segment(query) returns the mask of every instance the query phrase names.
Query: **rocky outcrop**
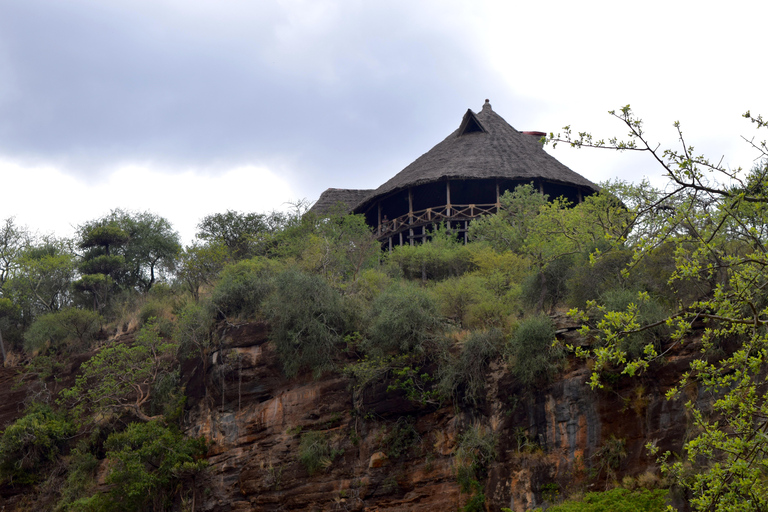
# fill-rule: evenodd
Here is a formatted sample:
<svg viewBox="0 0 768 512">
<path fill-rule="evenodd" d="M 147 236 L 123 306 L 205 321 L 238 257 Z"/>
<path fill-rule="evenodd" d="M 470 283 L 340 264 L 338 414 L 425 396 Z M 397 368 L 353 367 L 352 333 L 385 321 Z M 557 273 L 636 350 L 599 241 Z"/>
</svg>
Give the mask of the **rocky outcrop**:
<svg viewBox="0 0 768 512">
<path fill-rule="evenodd" d="M 220 347 L 210 357 L 209 365 L 189 364 L 183 370 L 191 405 L 186 420 L 190 435 L 203 435 L 211 442 L 208 457 L 210 468 L 198 486 L 203 511 L 349 510 L 384 511 L 443 511 L 460 509 L 470 496 L 459 491 L 454 456 L 461 433 L 477 424 L 497 437 L 497 453 L 483 480 L 487 510 L 498 511 L 504 506 L 516 511 L 538 507 L 564 493 L 604 488 L 607 480 L 641 476 L 653 480 L 656 466 L 644 446 L 651 441 L 663 449 L 679 450 L 687 424 L 681 400 L 668 401 L 663 396 L 690 359 L 696 345 L 669 352 L 669 364 L 654 371 L 652 376 L 631 379 L 607 375 L 608 388 L 594 391 L 587 385 L 589 370 L 576 360 L 570 361 L 567 371 L 548 387 L 526 392 L 498 361 L 487 374 L 485 403 L 476 409 L 416 405 L 384 384 L 368 388 L 361 400 L 353 401 L 352 381 L 338 373 L 315 380 L 309 375 L 286 380 L 269 342 L 265 324 L 245 324 L 225 330 Z M 302 438 L 310 434 L 328 445 L 329 454 L 320 458 L 319 469 L 311 473 L 300 460 Z"/>
</svg>

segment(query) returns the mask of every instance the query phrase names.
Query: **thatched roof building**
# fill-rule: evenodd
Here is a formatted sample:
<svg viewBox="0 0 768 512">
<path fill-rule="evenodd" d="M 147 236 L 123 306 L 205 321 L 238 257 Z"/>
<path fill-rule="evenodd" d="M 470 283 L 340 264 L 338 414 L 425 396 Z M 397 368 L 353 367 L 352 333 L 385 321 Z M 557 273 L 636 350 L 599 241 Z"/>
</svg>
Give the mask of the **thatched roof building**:
<svg viewBox="0 0 768 512">
<path fill-rule="evenodd" d="M 342 203 L 351 212 L 364 214 L 368 223 L 374 228 L 380 241 L 393 245 L 413 242 L 426 237 L 432 224 L 437 222 L 447 224 L 451 229 L 466 233 L 468 221 L 480 215 L 495 212 L 498 207 L 500 194 L 520 184 L 532 183 L 550 197 L 564 196 L 574 202 L 580 202 L 583 197 L 598 191 L 596 185 L 570 169 L 545 152 L 539 141 L 543 133 L 517 131 L 492 109 L 488 99 L 478 114 L 468 109 L 458 129 L 391 179 L 375 190 L 327 189 L 311 210 L 317 213 L 327 213 L 334 204 Z"/>
</svg>

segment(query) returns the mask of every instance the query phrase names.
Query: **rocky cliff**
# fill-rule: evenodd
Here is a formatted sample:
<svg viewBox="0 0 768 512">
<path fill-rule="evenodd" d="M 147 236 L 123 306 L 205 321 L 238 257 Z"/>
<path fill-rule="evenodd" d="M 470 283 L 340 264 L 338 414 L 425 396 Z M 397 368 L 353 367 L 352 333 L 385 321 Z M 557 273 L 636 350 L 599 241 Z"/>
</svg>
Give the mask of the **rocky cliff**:
<svg viewBox="0 0 768 512">
<path fill-rule="evenodd" d="M 190 434 L 210 439 L 209 470 L 198 482 L 198 510 L 215 511 L 334 510 L 396 511 L 437 511 L 460 510 L 472 494 L 484 493 L 486 510 L 528 510 L 572 492 L 604 489 L 608 482 L 632 477 L 640 485 L 653 485 L 658 481 L 655 465 L 644 446 L 651 441 L 661 448 L 679 450 L 687 427 L 682 400 L 667 400 L 663 396 L 697 349 L 695 342 L 669 353 L 667 364 L 635 380 L 607 374 L 606 389 L 594 391 L 588 386 L 589 369 L 578 360 L 570 360 L 564 373 L 548 387 L 525 391 L 498 361 L 486 375 L 486 399 L 476 408 L 458 408 L 451 405 L 418 405 L 384 382 L 355 391 L 351 379 L 337 374 L 315 379 L 308 375 L 286 380 L 268 341 L 266 324 L 232 326 L 224 331 L 219 349 L 212 354 L 209 365 L 189 363 L 183 370 L 190 405 L 186 419 Z M 471 429 L 493 436 L 496 452 L 488 460 L 479 479 L 480 489 L 462 491 L 457 475 L 457 450 L 462 434 Z M 313 469 L 305 459 L 308 439 L 325 447 Z"/>
</svg>

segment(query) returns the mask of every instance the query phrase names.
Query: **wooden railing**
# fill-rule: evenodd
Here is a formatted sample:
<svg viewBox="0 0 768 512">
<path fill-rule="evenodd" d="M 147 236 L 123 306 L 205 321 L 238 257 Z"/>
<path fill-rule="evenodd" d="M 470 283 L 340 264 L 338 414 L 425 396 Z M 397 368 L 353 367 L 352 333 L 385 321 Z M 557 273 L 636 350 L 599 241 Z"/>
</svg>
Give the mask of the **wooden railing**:
<svg viewBox="0 0 768 512">
<path fill-rule="evenodd" d="M 497 203 L 490 204 L 448 205 L 416 211 L 398 217 L 394 219 L 386 219 L 381 222 L 378 229 L 377 238 L 381 241 L 405 231 L 431 224 L 474 219 L 482 215 L 497 213 Z"/>
</svg>

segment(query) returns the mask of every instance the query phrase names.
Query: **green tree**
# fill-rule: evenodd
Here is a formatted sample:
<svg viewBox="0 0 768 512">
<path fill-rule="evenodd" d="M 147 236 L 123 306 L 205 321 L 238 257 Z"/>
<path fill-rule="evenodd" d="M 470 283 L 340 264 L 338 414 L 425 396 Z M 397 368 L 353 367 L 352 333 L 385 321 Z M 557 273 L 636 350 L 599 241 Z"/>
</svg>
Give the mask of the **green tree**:
<svg viewBox="0 0 768 512">
<path fill-rule="evenodd" d="M 94 418 L 85 414 L 86 409 L 95 414 L 115 414 L 128 413 L 143 421 L 158 419 L 161 415 L 152 415 L 148 413 L 155 385 L 174 370 L 177 345 L 160 337 L 157 326 L 150 322 L 140 329 L 134 344 L 116 343 L 104 348 L 82 365 L 74 386 L 61 392 L 61 402 L 78 412 L 81 418 Z"/>
<path fill-rule="evenodd" d="M 78 341 L 77 347 L 85 348 L 87 343 L 91 341 L 100 328 L 101 317 L 95 312 L 70 307 L 57 311 L 40 315 L 34 321 L 24 335 L 25 341 L 25 349 L 30 353 L 39 351 L 49 346 L 55 349 L 61 348 L 65 342 Z"/>
<path fill-rule="evenodd" d="M 149 212 L 130 212 L 116 208 L 103 218 L 88 222 L 79 227 L 80 237 L 79 247 L 86 250 L 82 263 L 84 274 L 97 273 L 108 275 L 119 285 L 126 288 L 135 288 L 144 292 L 148 292 L 159 277 L 175 268 L 176 259 L 181 250 L 178 233 L 174 231 L 169 221 Z"/>
<path fill-rule="evenodd" d="M 75 272 L 75 257 L 69 249 L 69 244 L 67 240 L 45 239 L 41 244 L 28 247 L 21 254 L 19 258 L 15 276 L 6 283 L 5 291 L 6 295 L 22 308 L 23 321 L 28 325 L 35 316 L 41 313 L 56 311 L 71 304 L 72 300 L 71 291 L 71 285 Z"/>
<path fill-rule="evenodd" d="M 679 123 L 675 123 L 681 149 L 660 150 L 647 136 L 641 122 L 628 106 L 610 113 L 629 129 L 629 139 L 598 140 L 586 133 L 573 134 L 568 126 L 561 135 L 550 134 L 550 141 L 567 143 L 575 147 L 593 147 L 645 152 L 661 166 L 670 183 L 664 192 L 655 193 L 656 198 L 634 207 L 635 224 L 654 235 L 635 244 L 633 264 L 653 255 L 655 250 L 668 244 L 674 247 L 674 266 L 668 280 L 675 286 L 693 283 L 698 293 L 686 295 L 664 322 L 672 329 L 671 344 L 687 342 L 694 322 L 705 322 L 701 343 L 708 354 L 725 338 L 733 344 L 722 358 L 696 358 L 669 397 L 679 397 L 689 384 L 697 385 L 702 398 L 709 397 L 708 407 L 701 408 L 702 400 L 690 400 L 687 405 L 695 433 L 684 443 L 685 459 L 673 462 L 669 453 L 661 457 L 663 470 L 692 492 L 691 505 L 698 510 L 765 510 L 768 506 L 768 438 L 765 434 L 768 398 L 764 383 L 768 353 L 768 304 L 765 293 L 768 282 L 768 246 L 764 231 L 768 215 L 768 148 L 765 142 L 751 142 L 762 161 L 750 170 L 734 169 L 696 154 L 685 139 Z M 607 311 L 600 322 L 582 330 L 597 339 L 594 348 L 575 348 L 577 354 L 594 360 L 593 386 L 600 386 L 599 375 L 604 368 L 621 368 L 624 373 L 632 376 L 664 358 L 652 341 L 646 344 L 640 357 L 630 357 L 623 342 L 627 337 L 653 329 L 660 323 L 642 324 L 640 302 L 647 300 L 647 294 L 641 293 L 624 311 Z M 747 113 L 746 117 L 763 129 L 766 122 Z M 587 312 L 574 311 L 574 315 L 587 321 Z M 641 224 L 648 216 L 652 219 L 651 229 Z M 666 207 L 673 200 L 675 209 Z"/>
<path fill-rule="evenodd" d="M 151 421 L 144 423 L 131 423 L 124 431 L 111 433 L 105 443 L 106 457 L 111 463 L 105 479 L 109 485 L 106 492 L 77 500 L 70 506 L 69 510 L 128 512 L 150 510 L 166 510 L 171 506 L 174 496 L 184 492 L 184 488 L 196 496 L 194 477 L 206 467 L 206 462 L 201 459 L 206 449 L 205 440 L 185 437 L 177 428 L 158 421 Z"/>
<path fill-rule="evenodd" d="M 375 298 L 371 306 L 368 331 L 369 337 L 364 344 L 365 352 L 376 356 L 400 353 L 426 353 L 429 342 L 433 340 L 442 328 L 442 323 L 439 315 L 437 303 L 429 292 L 418 286 L 410 283 L 395 283 Z"/>
<path fill-rule="evenodd" d="M 12 277 L 19 266 L 18 260 L 23 252 L 31 243 L 31 236 L 26 228 L 16 225 L 14 217 L 6 218 L 0 226 L 0 297 L 2 297 L 4 284 Z"/>
<path fill-rule="evenodd" d="M 76 430 L 75 426 L 62 415 L 57 413 L 47 405 L 35 404 L 29 408 L 23 416 L 5 428 L 0 439 L 0 481 L 4 480 L 9 482 L 30 483 L 37 481 L 43 473 L 43 466 L 53 460 L 59 455 L 66 444 L 66 440 L 74 434 Z"/>
<path fill-rule="evenodd" d="M 197 226 L 198 230 L 196 237 L 211 245 L 225 247 L 230 256 L 236 260 L 248 258 L 257 254 L 257 248 L 271 232 L 273 227 L 270 223 L 267 215 L 254 213 L 245 213 L 228 209 L 225 213 L 217 213 L 206 216 Z"/>
<path fill-rule="evenodd" d="M 530 388 L 547 383 L 562 366 L 564 359 L 564 354 L 561 347 L 553 345 L 556 329 L 551 319 L 545 315 L 539 315 L 523 320 L 513 334 L 507 345 L 506 354 L 511 366 L 511 371 L 526 387 Z"/>
<path fill-rule="evenodd" d="M 201 287 L 212 285 L 214 280 L 226 263 L 227 251 L 223 245 L 215 244 L 205 244 L 194 243 L 186 247 L 180 256 L 176 274 L 177 279 L 182 282 L 185 287 L 191 294 L 195 302 L 199 301 Z"/>
<path fill-rule="evenodd" d="M 278 275 L 275 280 L 275 290 L 266 301 L 264 309 L 267 313 L 272 330 L 271 338 L 275 345 L 286 375 L 295 376 L 300 370 L 312 370 L 316 377 L 333 368 L 339 344 L 343 341 L 348 321 L 347 314 L 339 294 L 322 277 L 293 270 L 288 270 Z"/>
<path fill-rule="evenodd" d="M 344 212 L 337 212 L 325 218 L 315 219 L 310 213 L 306 216 L 308 221 L 315 221 L 315 226 L 311 233 L 300 244 L 304 246 L 300 256 L 301 266 L 308 270 L 320 273 L 327 279 L 334 282 L 348 280 L 355 281 L 361 270 L 377 261 L 380 250 L 380 244 L 374 237 L 371 229 L 362 215 L 351 215 Z"/>
</svg>

